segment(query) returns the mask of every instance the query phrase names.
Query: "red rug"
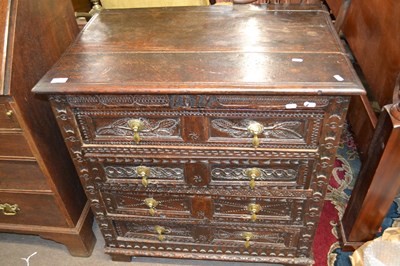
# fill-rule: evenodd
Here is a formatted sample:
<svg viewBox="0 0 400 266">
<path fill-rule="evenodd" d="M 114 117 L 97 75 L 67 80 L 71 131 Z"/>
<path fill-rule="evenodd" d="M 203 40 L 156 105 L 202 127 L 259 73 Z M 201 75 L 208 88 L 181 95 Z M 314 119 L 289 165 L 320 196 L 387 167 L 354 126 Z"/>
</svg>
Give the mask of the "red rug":
<svg viewBox="0 0 400 266">
<path fill-rule="evenodd" d="M 330 179 L 324 205 L 314 241 L 314 246 L 313 246 L 315 262 L 314 265 L 319 266 L 334 265 L 337 255 L 333 251 L 339 248 L 337 226 L 339 219 L 343 213 L 353 186 L 355 178 L 358 174 L 360 166 L 360 162 L 355 144 L 352 136 L 349 130 L 346 128 L 343 133 L 335 162 L 335 166 Z"/>
<path fill-rule="evenodd" d="M 314 241 L 313 247 L 315 262 L 314 266 L 350 266 L 351 264 L 349 257 L 353 252 L 345 252 L 341 251 L 338 239 L 337 225 L 340 218 L 343 214 L 348 201 L 357 176 L 359 172 L 361 165 L 354 140 L 350 130 L 346 127 L 341 137 L 341 142 L 336 156 L 335 165 L 330 178 L 324 205 Z M 387 228 L 391 226 L 395 222 L 400 223 L 400 194 L 393 203 L 381 226 L 381 232 L 377 234 L 377 238 Z"/>
</svg>

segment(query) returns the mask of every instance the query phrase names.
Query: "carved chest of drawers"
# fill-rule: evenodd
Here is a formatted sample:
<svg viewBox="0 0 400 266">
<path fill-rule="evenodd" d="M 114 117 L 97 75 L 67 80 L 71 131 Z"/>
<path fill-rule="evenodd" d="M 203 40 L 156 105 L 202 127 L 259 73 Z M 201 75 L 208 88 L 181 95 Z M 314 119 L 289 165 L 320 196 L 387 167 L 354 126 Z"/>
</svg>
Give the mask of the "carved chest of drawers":
<svg viewBox="0 0 400 266">
<path fill-rule="evenodd" d="M 60 61 L 52 68 L 35 88 L 35 92 L 49 95 L 54 113 L 106 242 L 105 252 L 117 260 L 130 260 L 131 256 L 151 256 L 280 263 L 309 264 L 313 263 L 311 245 L 321 210 L 328 178 L 332 169 L 341 130 L 351 95 L 362 94 L 363 90 L 333 30 L 328 14 L 319 7 L 285 6 L 228 6 L 104 11 L 92 19 Z"/>
</svg>

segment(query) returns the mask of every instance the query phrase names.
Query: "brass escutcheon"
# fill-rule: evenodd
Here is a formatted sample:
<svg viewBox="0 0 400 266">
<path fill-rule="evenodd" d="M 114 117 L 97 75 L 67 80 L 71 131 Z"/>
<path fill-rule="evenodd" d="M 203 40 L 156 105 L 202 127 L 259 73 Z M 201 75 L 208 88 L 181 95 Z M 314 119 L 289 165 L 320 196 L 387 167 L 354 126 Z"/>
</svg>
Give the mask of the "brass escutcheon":
<svg viewBox="0 0 400 266">
<path fill-rule="evenodd" d="M 133 141 L 134 140 L 137 145 L 139 143 L 141 139 L 139 133 L 142 129 L 143 131 L 144 126 L 143 122 L 139 119 L 131 119 L 133 120 L 129 120 L 128 123 L 129 127 L 134 131 Z"/>
<path fill-rule="evenodd" d="M 254 235 L 250 232 L 245 232 L 241 234 L 243 235 L 241 236 L 245 239 L 245 243 L 244 245 L 246 249 L 250 247 L 251 243 L 250 245 L 250 240 L 252 239 Z"/>
<path fill-rule="evenodd" d="M 257 216 L 256 214 L 261 211 L 261 206 L 259 204 L 251 203 L 248 206 L 248 211 L 250 211 L 251 216 L 251 220 L 254 222 L 255 220 L 256 222 Z"/>
<path fill-rule="evenodd" d="M 256 168 L 246 169 L 246 176 L 250 178 L 250 182 L 249 185 L 251 189 L 254 189 L 256 185 L 255 180 L 256 178 L 261 176 L 261 172 L 260 169 Z"/>
<path fill-rule="evenodd" d="M 146 198 L 144 201 L 147 206 L 149 207 L 149 211 L 150 215 L 154 216 L 155 212 L 155 208 L 159 203 L 159 202 L 152 198 Z"/>
<path fill-rule="evenodd" d="M 3 214 L 9 216 L 13 216 L 17 214 L 20 209 L 18 205 L 17 204 L 13 204 L 3 203 L 5 204 L 0 204 L 0 210 L 2 210 Z"/>
<path fill-rule="evenodd" d="M 165 234 L 170 233 L 170 230 L 164 228 L 164 227 L 156 225 L 154 228 L 158 235 L 158 239 L 160 242 L 164 240 L 165 238 L 166 237 L 162 234 Z"/>
<path fill-rule="evenodd" d="M 150 175 L 150 168 L 145 166 L 138 166 L 136 170 L 137 174 L 141 177 L 142 177 L 142 185 L 146 187 L 148 186 L 148 181 L 147 179 Z"/>
<path fill-rule="evenodd" d="M 256 148 L 259 146 L 260 142 L 258 135 L 262 133 L 264 130 L 264 129 L 263 125 L 257 122 L 252 122 L 247 128 L 247 129 L 253 136 L 252 143 L 254 148 Z"/>
<path fill-rule="evenodd" d="M 6 115 L 9 117 L 7 118 L 11 118 L 13 115 L 13 111 L 12 110 L 8 110 L 6 113 Z"/>
</svg>

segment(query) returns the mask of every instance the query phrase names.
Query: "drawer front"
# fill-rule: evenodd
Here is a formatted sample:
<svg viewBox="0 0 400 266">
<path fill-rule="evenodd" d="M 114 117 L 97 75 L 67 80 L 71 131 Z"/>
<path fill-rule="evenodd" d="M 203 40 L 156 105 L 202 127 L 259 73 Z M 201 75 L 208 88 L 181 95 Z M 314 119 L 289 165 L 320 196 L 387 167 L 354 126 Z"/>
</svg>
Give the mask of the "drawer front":
<svg viewBox="0 0 400 266">
<path fill-rule="evenodd" d="M 54 197 L 52 195 L 17 193 L 8 193 L 2 192 L 0 195 L 0 205 L 2 210 L 0 210 L 0 223 L 15 224 L 50 226 L 60 226 L 65 227 L 67 224 L 55 201 Z M 19 211 L 16 211 L 15 215 L 10 215 L 14 213 L 4 204 L 8 204 L 12 206 L 18 206 Z"/>
<path fill-rule="evenodd" d="M 33 155 L 29 146 L 23 134 L 24 133 L 10 133 L 2 132 L 4 133 L 0 133 L 0 156 L 9 157 L 33 157 Z"/>
<path fill-rule="evenodd" d="M 37 162 L 31 161 L 6 161 L 8 160 L 0 161 L 0 189 L 5 190 L 32 190 L 51 191 L 47 183 L 45 178 L 38 165 Z"/>
<path fill-rule="evenodd" d="M 5 97 L 0 97 L 0 130 L 3 129 L 20 129 L 20 126 L 18 122 L 16 117 L 15 112 L 10 105 L 7 98 Z"/>
<path fill-rule="evenodd" d="M 138 186 L 144 189 L 157 187 L 161 188 L 166 186 L 175 187 L 193 186 L 220 189 L 235 189 L 256 190 L 262 187 L 300 189 L 308 189 L 310 184 L 314 167 L 316 160 L 312 158 L 306 159 L 280 159 L 240 160 L 185 160 L 164 159 L 156 160 L 135 160 L 131 163 L 106 163 L 108 162 L 96 163 L 99 158 L 88 158 L 92 162 L 92 175 L 103 179 L 103 182 L 111 185 L 124 183 Z M 144 178 L 147 186 L 142 185 Z"/>
<path fill-rule="evenodd" d="M 249 197 L 225 197 L 216 195 L 210 196 L 200 196 L 173 194 L 172 195 L 156 193 L 103 191 L 101 195 L 108 214 L 111 216 L 116 215 L 126 215 L 145 218 L 152 220 L 156 220 L 165 218 L 198 220 L 207 219 L 213 223 L 227 223 L 236 222 L 249 225 L 259 224 L 269 224 L 302 225 L 304 220 L 303 217 L 303 210 L 307 208 L 305 199 L 277 198 Z"/>
<path fill-rule="evenodd" d="M 234 147 L 255 148 L 299 148 L 314 149 L 318 147 L 324 116 L 323 110 L 303 111 L 294 110 L 272 111 L 241 110 L 237 111 L 217 110 L 201 110 L 197 111 L 189 110 L 173 110 L 169 109 L 161 110 L 125 109 L 101 109 L 95 110 L 75 108 L 75 113 L 84 145 L 166 145 L 170 146 L 175 145 Z"/>
<path fill-rule="evenodd" d="M 102 192 L 101 195 L 103 201 L 109 215 L 115 215 L 122 214 L 134 216 L 140 216 L 157 219 L 164 218 L 191 218 L 191 198 L 187 196 L 177 195 L 167 195 L 152 193 L 146 193 L 136 192 L 128 193 Z"/>
<path fill-rule="evenodd" d="M 229 225 L 221 226 L 208 226 L 189 223 L 183 224 L 178 224 L 166 221 L 152 222 L 114 221 L 115 228 L 117 235 L 117 240 L 133 246 L 137 245 L 139 246 L 172 248 L 181 247 L 181 251 L 190 248 L 196 249 L 201 252 L 199 249 L 205 249 L 211 253 L 218 253 L 222 250 L 228 250 L 235 253 L 244 254 L 260 255 L 279 250 L 281 252 L 294 252 L 299 242 L 300 228 L 292 227 L 257 227 L 245 226 L 233 223 Z"/>
</svg>

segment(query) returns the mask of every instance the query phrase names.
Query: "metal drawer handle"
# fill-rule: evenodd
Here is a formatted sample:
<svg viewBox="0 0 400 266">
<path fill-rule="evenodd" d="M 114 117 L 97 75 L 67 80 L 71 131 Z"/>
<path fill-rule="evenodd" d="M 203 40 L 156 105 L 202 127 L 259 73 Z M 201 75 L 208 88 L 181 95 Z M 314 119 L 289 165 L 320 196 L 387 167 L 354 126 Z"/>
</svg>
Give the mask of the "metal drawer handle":
<svg viewBox="0 0 400 266">
<path fill-rule="evenodd" d="M 248 206 L 248 211 L 250 211 L 251 217 L 251 219 L 253 222 L 256 221 L 257 217 L 257 213 L 261 211 L 261 206 L 259 204 L 251 203 Z"/>
<path fill-rule="evenodd" d="M 13 114 L 14 114 L 12 110 L 8 110 L 6 113 L 6 114 L 8 118 L 12 118 Z"/>
<path fill-rule="evenodd" d="M 133 120 L 129 120 L 128 123 L 129 127 L 134 131 L 133 141 L 134 140 L 137 145 L 139 143 L 141 139 L 139 133 L 144 127 L 144 125 L 142 121 L 138 119 L 131 119 Z"/>
<path fill-rule="evenodd" d="M 254 235 L 250 232 L 246 232 L 242 233 L 242 236 L 245 240 L 245 245 L 244 243 L 245 248 L 249 248 L 251 244 L 250 245 L 250 240 L 252 239 Z"/>
<path fill-rule="evenodd" d="M 1 209 L 4 215 L 13 216 L 17 214 L 20 209 L 18 205 L 16 204 L 10 205 L 12 204 L 4 203 L 5 204 L 0 204 L 0 211 Z"/>
<path fill-rule="evenodd" d="M 250 182 L 249 185 L 251 189 L 254 189 L 256 185 L 255 180 L 257 178 L 261 176 L 261 172 L 260 169 L 256 168 L 246 169 L 246 176 L 250 178 Z"/>
<path fill-rule="evenodd" d="M 150 173 L 150 168 L 145 166 L 138 166 L 136 170 L 138 175 L 141 177 L 142 177 L 142 184 L 145 188 L 146 187 L 148 186 L 148 182 L 147 178 L 149 177 Z"/>
<path fill-rule="evenodd" d="M 154 216 L 155 212 L 155 208 L 159 203 L 159 202 L 152 198 L 146 198 L 144 201 L 147 206 L 149 207 L 149 211 L 150 215 Z"/>
<path fill-rule="evenodd" d="M 158 235 L 158 239 L 161 243 L 165 238 L 165 235 L 162 234 L 167 234 L 171 231 L 161 226 L 156 225 L 154 228 Z"/>
<path fill-rule="evenodd" d="M 247 129 L 253 136 L 252 143 L 254 148 L 256 148 L 259 146 L 260 142 L 258 135 L 262 133 L 264 130 L 264 129 L 263 125 L 257 122 L 252 122 L 247 128 Z"/>
</svg>

